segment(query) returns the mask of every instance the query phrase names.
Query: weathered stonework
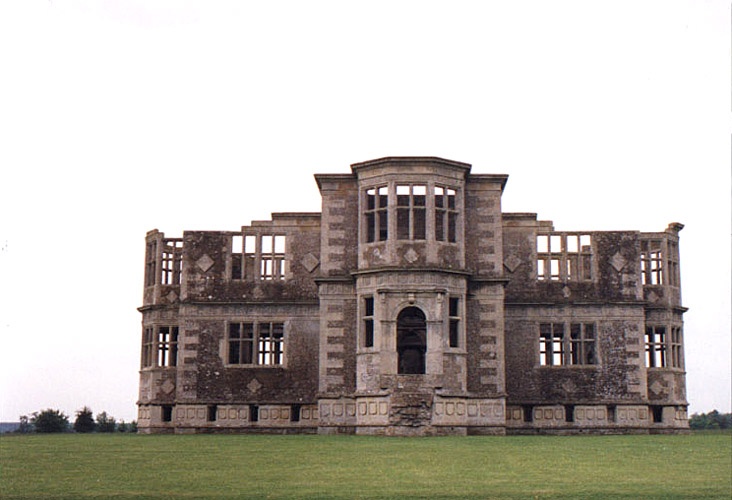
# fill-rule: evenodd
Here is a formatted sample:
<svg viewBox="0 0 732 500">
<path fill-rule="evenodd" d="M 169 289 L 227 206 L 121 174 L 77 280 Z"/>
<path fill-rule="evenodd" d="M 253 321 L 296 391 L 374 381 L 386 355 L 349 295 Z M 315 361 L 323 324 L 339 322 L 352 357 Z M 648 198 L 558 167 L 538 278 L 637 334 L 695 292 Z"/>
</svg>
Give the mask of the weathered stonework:
<svg viewBox="0 0 732 500">
<path fill-rule="evenodd" d="M 662 232 L 612 231 L 556 232 L 551 221 L 538 221 L 535 214 L 501 212 L 501 197 L 508 176 L 472 173 L 469 164 L 429 157 L 395 157 L 353 164 L 350 173 L 315 175 L 322 197 L 321 213 L 275 213 L 270 221 L 255 221 L 237 231 L 186 231 L 181 238 L 168 238 L 156 230 L 147 233 L 144 289 L 138 427 L 142 433 L 247 432 L 300 433 L 344 433 L 409 436 L 420 435 L 612 433 L 684 432 L 688 429 L 683 352 L 683 328 L 679 268 L 678 233 L 682 226 L 675 223 Z"/>
</svg>

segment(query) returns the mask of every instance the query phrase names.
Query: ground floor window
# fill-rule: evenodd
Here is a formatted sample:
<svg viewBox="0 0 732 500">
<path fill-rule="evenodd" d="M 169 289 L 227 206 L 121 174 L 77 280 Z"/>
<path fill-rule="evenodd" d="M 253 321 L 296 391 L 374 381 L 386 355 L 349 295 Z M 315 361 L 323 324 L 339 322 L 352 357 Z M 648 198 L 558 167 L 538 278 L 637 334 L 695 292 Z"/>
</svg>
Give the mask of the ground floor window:
<svg viewBox="0 0 732 500">
<path fill-rule="evenodd" d="M 539 358 L 541 366 L 558 366 L 591 365 L 598 364 L 596 344 L 596 328 L 594 323 L 541 323 L 539 327 Z"/>
<path fill-rule="evenodd" d="M 284 361 L 284 323 L 278 322 L 243 322 L 239 323 L 230 323 L 228 327 L 228 356 L 227 363 L 234 365 L 282 365 Z"/>
</svg>

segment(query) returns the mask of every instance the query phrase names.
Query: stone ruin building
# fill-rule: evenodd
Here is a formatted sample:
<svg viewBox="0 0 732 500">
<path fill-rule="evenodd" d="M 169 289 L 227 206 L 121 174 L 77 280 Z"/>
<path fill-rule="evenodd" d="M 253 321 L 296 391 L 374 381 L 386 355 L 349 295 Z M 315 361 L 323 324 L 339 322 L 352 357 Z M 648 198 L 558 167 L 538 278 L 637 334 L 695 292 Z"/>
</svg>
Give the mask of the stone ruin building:
<svg viewBox="0 0 732 500">
<path fill-rule="evenodd" d="M 241 432 L 406 435 L 570 433 L 668 433 L 688 430 L 685 382 L 678 234 L 683 226 L 674 222 L 661 232 L 615 231 L 556 231 L 552 222 L 539 220 L 534 213 L 502 213 L 501 198 L 508 176 L 471 173 L 471 164 L 431 157 L 388 157 L 351 165 L 351 173 L 314 175 L 322 197 L 321 213 L 274 213 L 270 221 L 256 221 L 235 231 L 185 231 L 182 238 L 169 238 L 155 229 L 147 234 L 146 245 L 138 425 L 141 433 Z"/>
</svg>

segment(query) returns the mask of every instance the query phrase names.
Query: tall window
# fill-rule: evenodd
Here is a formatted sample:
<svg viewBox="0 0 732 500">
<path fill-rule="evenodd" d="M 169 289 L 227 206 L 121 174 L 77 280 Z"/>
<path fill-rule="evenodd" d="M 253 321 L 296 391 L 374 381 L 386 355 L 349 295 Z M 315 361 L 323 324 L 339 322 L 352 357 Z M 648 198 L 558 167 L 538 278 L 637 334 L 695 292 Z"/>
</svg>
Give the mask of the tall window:
<svg viewBox="0 0 732 500">
<path fill-rule="evenodd" d="M 143 337 L 141 359 L 141 366 L 144 368 L 154 366 L 155 362 L 155 351 L 154 328 L 150 327 L 146 327 L 143 331 Z"/>
<path fill-rule="evenodd" d="M 161 264 L 161 284 L 169 285 L 180 284 L 182 271 L 182 250 L 183 242 L 179 239 L 166 239 L 164 242 Z"/>
<path fill-rule="evenodd" d="M 374 297 L 366 297 L 364 300 L 364 311 L 363 315 L 364 335 L 364 347 L 370 348 L 374 346 Z"/>
<path fill-rule="evenodd" d="M 646 355 L 646 367 L 667 367 L 666 337 L 666 330 L 665 326 L 648 326 L 645 333 Z"/>
<path fill-rule="evenodd" d="M 546 234 L 537 236 L 537 278 L 541 281 L 586 281 L 592 279 L 592 268 L 591 263 L 592 253 L 591 236 L 584 234 L 562 234 Z"/>
<path fill-rule="evenodd" d="M 262 280 L 284 280 L 285 276 L 285 236 L 281 235 L 265 235 L 261 237 L 262 250 L 261 251 L 261 273 L 260 275 Z"/>
<path fill-rule="evenodd" d="M 403 240 L 422 240 L 426 239 L 426 202 L 427 186 L 423 185 L 396 185 L 397 203 L 397 238 Z"/>
<path fill-rule="evenodd" d="M 677 368 L 683 368 L 684 364 L 683 359 L 683 350 L 682 335 L 681 328 L 677 327 L 671 327 L 671 366 Z"/>
<path fill-rule="evenodd" d="M 237 365 L 282 365 L 284 360 L 284 323 L 272 322 L 262 322 L 258 323 L 244 322 L 242 323 L 230 323 L 228 329 L 228 364 Z"/>
<path fill-rule="evenodd" d="M 457 223 L 456 190 L 437 186 L 434 193 L 435 217 L 435 239 L 438 241 L 445 241 L 453 243 L 457 241 Z"/>
<path fill-rule="evenodd" d="M 159 326 L 157 332 L 157 366 L 162 367 L 173 367 L 177 366 L 178 340 L 179 330 L 177 326 Z"/>
<path fill-rule="evenodd" d="M 540 328 L 540 366 L 594 365 L 598 363 L 596 347 L 596 333 L 594 323 L 569 323 L 569 336 L 565 323 L 541 323 Z"/>
<path fill-rule="evenodd" d="M 256 239 L 256 235 L 234 235 L 232 238 L 232 257 L 231 278 L 237 280 L 243 279 L 251 281 L 255 279 Z"/>
<path fill-rule="evenodd" d="M 156 284 L 156 269 L 157 247 L 157 241 L 149 241 L 146 246 L 145 280 L 145 286 L 152 286 Z"/>
<path fill-rule="evenodd" d="M 595 324 L 584 324 L 574 323 L 570 325 L 570 361 L 572 365 L 591 365 L 596 364 Z"/>
<path fill-rule="evenodd" d="M 564 360 L 564 325 L 561 323 L 544 323 L 540 325 L 540 365 L 546 366 L 562 365 Z"/>
<path fill-rule="evenodd" d="M 661 246 L 662 242 L 658 240 L 645 240 L 641 242 L 641 279 L 643 285 L 660 285 L 664 284 L 663 277 L 663 265 L 662 267 L 663 258 Z"/>
<path fill-rule="evenodd" d="M 388 186 L 370 188 L 366 192 L 366 209 L 364 213 L 366 225 L 366 242 L 385 241 L 388 235 Z"/>
<path fill-rule="evenodd" d="M 455 297 L 449 297 L 449 347 L 456 348 L 454 347 L 459 347 L 459 327 L 460 323 L 459 298 Z"/>
</svg>

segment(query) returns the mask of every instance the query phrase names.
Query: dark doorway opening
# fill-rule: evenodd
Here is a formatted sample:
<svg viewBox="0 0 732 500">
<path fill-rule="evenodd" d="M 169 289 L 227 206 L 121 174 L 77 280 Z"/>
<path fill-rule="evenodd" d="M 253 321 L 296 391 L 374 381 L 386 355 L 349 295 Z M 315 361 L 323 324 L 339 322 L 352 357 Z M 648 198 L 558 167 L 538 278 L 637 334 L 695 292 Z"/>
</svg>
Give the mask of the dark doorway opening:
<svg viewBox="0 0 732 500">
<path fill-rule="evenodd" d="M 398 374 L 425 374 L 426 338 L 426 318 L 423 312 L 417 307 L 409 307 L 402 310 L 399 314 L 397 320 L 397 335 L 398 369 Z"/>
</svg>

